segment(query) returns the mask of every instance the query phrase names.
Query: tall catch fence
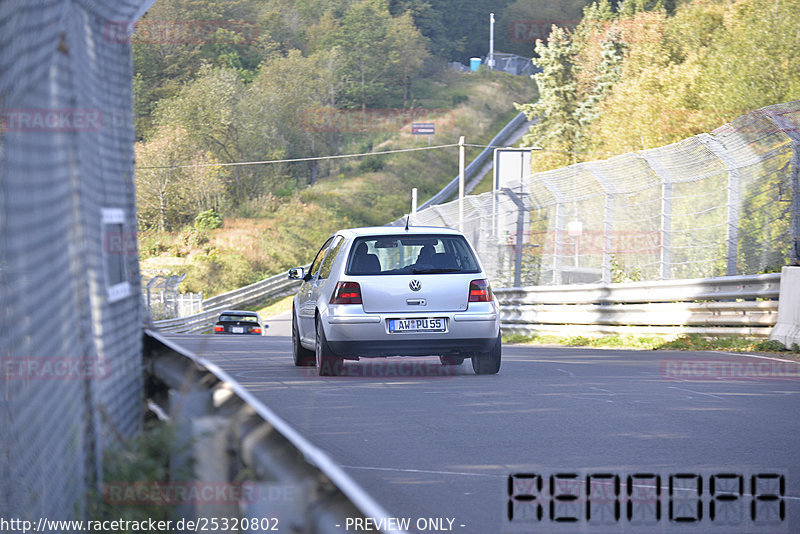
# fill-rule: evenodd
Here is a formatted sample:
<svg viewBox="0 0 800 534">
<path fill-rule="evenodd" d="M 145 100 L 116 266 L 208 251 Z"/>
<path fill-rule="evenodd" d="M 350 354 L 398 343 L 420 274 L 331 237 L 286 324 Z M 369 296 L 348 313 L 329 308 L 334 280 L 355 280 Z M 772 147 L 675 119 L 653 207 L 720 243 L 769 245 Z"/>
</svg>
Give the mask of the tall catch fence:
<svg viewBox="0 0 800 534">
<path fill-rule="evenodd" d="M 476 247 L 496 287 L 695 278 L 775 272 L 800 259 L 800 101 L 761 108 L 707 134 L 701 134 L 670 145 L 520 177 L 497 190 L 421 210 L 414 217 L 414 224 L 461 227 Z"/>
<path fill-rule="evenodd" d="M 0 3 L 0 332 L 0 518 L 21 520 L 85 518 L 88 490 L 102 487 L 102 451 L 113 439 L 135 435 L 140 430 L 143 402 L 141 365 L 143 312 L 136 247 L 136 221 L 133 173 L 132 61 L 129 42 L 109 32 L 111 21 L 133 21 L 151 1 L 27 0 Z"/>
</svg>

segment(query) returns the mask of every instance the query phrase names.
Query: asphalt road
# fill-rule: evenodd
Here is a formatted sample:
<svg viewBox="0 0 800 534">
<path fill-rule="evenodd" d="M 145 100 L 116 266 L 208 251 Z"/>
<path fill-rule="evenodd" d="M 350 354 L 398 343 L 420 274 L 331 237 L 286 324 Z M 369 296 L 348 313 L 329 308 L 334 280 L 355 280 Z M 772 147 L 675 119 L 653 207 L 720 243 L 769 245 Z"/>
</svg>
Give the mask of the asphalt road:
<svg viewBox="0 0 800 534">
<path fill-rule="evenodd" d="M 725 532 L 800 532 L 800 383 L 796 364 L 780 364 L 769 358 L 706 352 L 627 351 L 517 346 L 504 346 L 502 371 L 496 376 L 474 376 L 469 361 L 457 368 L 443 368 L 435 358 L 374 360 L 347 364 L 348 377 L 315 377 L 313 368 L 294 368 L 291 359 L 291 339 L 285 336 L 255 337 L 171 335 L 177 342 L 218 364 L 342 466 L 393 515 L 411 521 L 409 531 L 481 533 L 520 532 Z M 273 324 L 269 333 L 281 332 L 285 325 Z M 616 501 L 621 519 L 614 519 Z M 695 491 L 702 477 L 702 494 Z M 581 485 L 569 477 L 578 474 Z"/>
</svg>

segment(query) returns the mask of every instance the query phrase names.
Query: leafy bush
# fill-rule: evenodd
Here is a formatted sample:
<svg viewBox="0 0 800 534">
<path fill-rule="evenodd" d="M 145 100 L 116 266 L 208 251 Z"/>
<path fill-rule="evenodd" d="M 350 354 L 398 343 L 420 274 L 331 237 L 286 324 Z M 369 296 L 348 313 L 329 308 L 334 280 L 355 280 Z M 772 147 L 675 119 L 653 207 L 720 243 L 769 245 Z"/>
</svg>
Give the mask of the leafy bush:
<svg viewBox="0 0 800 534">
<path fill-rule="evenodd" d="M 782 352 L 787 350 L 783 343 L 779 341 L 775 340 L 765 340 L 757 343 L 755 347 L 756 351 L 773 352 Z"/>
<path fill-rule="evenodd" d="M 211 210 L 207 210 L 197 215 L 194 222 L 194 228 L 201 230 L 212 230 L 220 228 L 223 226 L 223 221 L 222 216 L 212 209 Z"/>
<path fill-rule="evenodd" d="M 378 172 L 384 168 L 385 162 L 382 156 L 365 156 L 361 161 L 358 166 L 359 170 L 363 172 Z"/>
</svg>

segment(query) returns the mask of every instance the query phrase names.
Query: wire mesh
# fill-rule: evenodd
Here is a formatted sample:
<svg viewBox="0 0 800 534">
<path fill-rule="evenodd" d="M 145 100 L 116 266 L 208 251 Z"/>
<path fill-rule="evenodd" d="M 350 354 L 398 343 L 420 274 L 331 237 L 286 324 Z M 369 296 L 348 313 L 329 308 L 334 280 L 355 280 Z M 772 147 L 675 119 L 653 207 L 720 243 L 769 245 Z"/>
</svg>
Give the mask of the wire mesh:
<svg viewBox="0 0 800 534">
<path fill-rule="evenodd" d="M 666 146 L 523 176 L 499 190 L 464 199 L 463 216 L 459 215 L 459 200 L 421 210 L 414 217 L 415 224 L 461 227 L 475 245 L 492 280 L 499 286 L 542 285 L 692 278 L 771 272 L 798 260 L 800 250 L 800 188 L 798 184 L 800 101 L 767 107 L 742 116 L 708 134 L 703 134 Z"/>
<path fill-rule="evenodd" d="M 133 133 L 130 46 L 125 40 L 109 39 L 106 30 L 110 20 L 134 20 L 145 1 L 125 0 L 106 5 L 90 1 L 37 0 L 25 2 L 0 2 L 0 271 L 0 437 L 0 517 L 34 521 L 38 518 L 63 519 L 85 516 L 87 491 L 102 484 L 102 451 L 111 440 L 139 432 L 142 413 L 141 328 L 143 321 L 135 240 L 136 219 L 133 189 Z"/>
</svg>

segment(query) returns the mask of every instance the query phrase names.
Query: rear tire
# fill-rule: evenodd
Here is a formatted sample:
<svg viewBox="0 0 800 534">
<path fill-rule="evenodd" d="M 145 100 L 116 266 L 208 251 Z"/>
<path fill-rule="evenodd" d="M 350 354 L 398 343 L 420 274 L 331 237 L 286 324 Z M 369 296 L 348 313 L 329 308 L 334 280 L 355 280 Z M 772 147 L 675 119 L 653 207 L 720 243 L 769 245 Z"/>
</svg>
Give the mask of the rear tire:
<svg viewBox="0 0 800 534">
<path fill-rule="evenodd" d="M 344 371 L 344 363 L 343 358 L 335 356 L 328 345 L 325 335 L 321 320 L 318 319 L 316 323 L 316 345 L 315 356 L 316 364 L 319 376 L 341 376 Z"/>
<path fill-rule="evenodd" d="M 471 359 L 474 372 L 479 375 L 490 374 L 494 374 L 498 373 L 501 365 L 501 338 L 499 333 L 495 343 L 490 351 L 473 355 Z"/>
<path fill-rule="evenodd" d="M 315 355 L 314 351 L 304 348 L 300 342 L 299 332 L 296 317 L 293 310 L 292 317 L 292 336 L 293 358 L 295 366 L 300 366 L 302 367 L 315 365 Z"/>
<path fill-rule="evenodd" d="M 447 366 L 455 366 L 462 365 L 464 361 L 465 357 L 445 356 L 440 356 L 440 361 L 442 365 Z"/>
</svg>

